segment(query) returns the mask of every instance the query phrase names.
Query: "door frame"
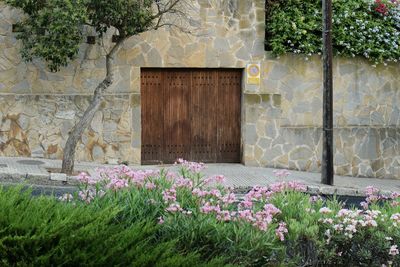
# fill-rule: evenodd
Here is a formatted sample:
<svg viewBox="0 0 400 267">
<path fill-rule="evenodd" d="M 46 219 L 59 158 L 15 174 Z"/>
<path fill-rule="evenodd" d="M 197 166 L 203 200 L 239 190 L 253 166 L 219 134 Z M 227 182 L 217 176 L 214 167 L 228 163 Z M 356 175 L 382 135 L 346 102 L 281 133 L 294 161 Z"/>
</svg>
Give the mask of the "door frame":
<svg viewBox="0 0 400 267">
<path fill-rule="evenodd" d="M 245 68 L 238 68 L 220 67 L 222 68 L 214 67 L 210 68 L 196 67 L 140 67 L 139 78 L 139 86 L 140 84 L 139 93 L 140 99 L 142 98 L 142 70 L 160 70 L 164 71 L 173 70 L 190 70 L 195 71 L 196 69 L 201 70 L 233 70 L 241 72 L 240 91 L 240 99 L 239 104 L 240 116 L 239 121 L 240 125 L 239 130 L 240 128 L 239 147 L 239 162 L 241 165 L 244 161 L 243 157 L 244 151 L 243 153 L 244 147 L 244 114 L 245 110 L 244 103 L 244 96 Z M 142 165 L 164 165 L 164 162 L 156 160 L 152 162 L 146 161 L 148 162 L 143 162 L 142 151 L 142 137 L 143 121 L 140 119 L 140 135 L 138 142 L 140 143 L 139 147 L 140 163 Z M 138 116 L 141 118 L 143 107 L 141 100 L 140 102 L 140 107 Z M 236 163 L 220 163 L 223 164 L 238 164 Z M 132 126 L 135 127 L 135 125 Z"/>
</svg>

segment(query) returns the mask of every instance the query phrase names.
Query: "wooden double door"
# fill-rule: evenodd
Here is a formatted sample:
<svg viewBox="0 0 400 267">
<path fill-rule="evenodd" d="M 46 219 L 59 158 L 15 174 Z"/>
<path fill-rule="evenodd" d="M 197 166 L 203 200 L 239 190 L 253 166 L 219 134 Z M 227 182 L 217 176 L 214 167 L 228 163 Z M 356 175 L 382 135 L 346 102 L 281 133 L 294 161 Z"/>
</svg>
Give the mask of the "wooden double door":
<svg viewBox="0 0 400 267">
<path fill-rule="evenodd" d="M 233 69 L 148 69 L 141 69 L 141 101 L 142 141 L 141 152 L 142 164 L 174 163 L 178 157 L 193 161 L 210 162 L 224 162 L 229 163 L 240 162 L 241 154 L 241 123 L 241 70 Z"/>
</svg>

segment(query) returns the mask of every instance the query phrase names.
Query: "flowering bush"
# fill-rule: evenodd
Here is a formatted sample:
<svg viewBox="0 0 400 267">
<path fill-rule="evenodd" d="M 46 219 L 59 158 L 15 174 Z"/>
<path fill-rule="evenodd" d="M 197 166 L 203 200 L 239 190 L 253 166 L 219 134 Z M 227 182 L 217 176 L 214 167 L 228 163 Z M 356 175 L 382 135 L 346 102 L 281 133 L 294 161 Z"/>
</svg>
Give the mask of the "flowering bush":
<svg viewBox="0 0 400 267">
<path fill-rule="evenodd" d="M 396 0 L 335 0 L 333 4 L 333 40 L 334 52 L 338 55 L 353 57 L 357 55 L 365 57 L 375 64 L 391 62 L 397 62 L 400 58 L 400 1 Z M 271 1 L 268 9 L 266 30 L 267 34 L 267 44 L 274 54 L 279 55 L 288 52 L 305 54 L 309 57 L 313 54 L 321 54 L 322 50 L 322 6 L 321 1 L 301 0 L 277 0 Z"/>
<path fill-rule="evenodd" d="M 324 231 L 324 238 L 327 250 L 336 252 L 330 256 L 326 255 L 333 264 L 340 265 L 345 265 L 352 261 L 356 265 L 389 266 L 396 266 L 400 263 L 398 255 L 399 253 L 397 246 L 400 238 L 399 231 L 398 194 L 393 194 L 390 196 L 381 196 L 376 188 L 368 187 L 366 190 L 367 199 L 364 205 L 364 210 L 356 209 L 342 209 L 333 211 L 326 208 L 322 208 L 318 211 L 324 215 L 318 220 L 321 224 L 321 230 Z M 378 201 L 383 199 L 386 201 L 378 205 Z"/>
<path fill-rule="evenodd" d="M 167 170 L 135 170 L 125 166 L 103 169 L 99 169 L 97 175 L 92 177 L 83 173 L 78 177 L 82 184 L 77 198 L 86 203 L 100 207 L 109 202 L 120 204 L 122 211 L 118 216 L 121 221 L 130 221 L 145 217 L 160 226 L 158 236 L 163 240 L 172 240 L 178 237 L 178 247 L 183 251 L 198 251 L 207 259 L 224 256 L 231 263 L 247 266 L 274 265 L 282 264 L 289 265 L 344 264 L 357 265 L 380 265 L 395 266 L 400 264 L 398 245 L 400 241 L 400 217 L 399 194 L 384 196 L 380 194 L 378 189 L 371 187 L 366 188 L 366 198 L 363 210 L 343 208 L 343 204 L 335 200 L 328 200 L 318 196 L 310 196 L 305 193 L 307 187 L 297 182 L 281 182 L 265 186 L 255 186 L 245 195 L 237 195 L 232 188 L 223 187 L 224 177 L 220 175 L 205 177 L 201 174 L 204 164 L 179 160 L 181 168 L 178 172 Z M 274 173 L 278 177 L 287 177 L 290 173 L 286 171 L 278 171 Z M 73 202 L 78 200 L 67 195 L 61 200 Z"/>
</svg>

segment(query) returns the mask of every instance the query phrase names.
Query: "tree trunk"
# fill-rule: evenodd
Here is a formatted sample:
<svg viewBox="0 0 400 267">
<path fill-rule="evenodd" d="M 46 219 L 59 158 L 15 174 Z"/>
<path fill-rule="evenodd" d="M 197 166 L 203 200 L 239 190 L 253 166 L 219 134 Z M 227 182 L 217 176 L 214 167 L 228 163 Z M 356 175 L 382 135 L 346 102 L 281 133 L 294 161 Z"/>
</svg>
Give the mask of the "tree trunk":
<svg viewBox="0 0 400 267">
<path fill-rule="evenodd" d="M 62 166 L 61 172 L 70 175 L 72 174 L 74 167 L 74 160 L 76 147 L 78 143 L 81 139 L 83 132 L 87 129 L 91 122 L 96 112 L 99 108 L 103 98 L 104 91 L 113 83 L 114 79 L 113 72 L 113 68 L 114 56 L 119 50 L 124 40 L 123 38 L 113 47 L 106 57 L 106 76 L 104 80 L 96 87 L 93 97 L 88 107 L 85 111 L 82 117 L 76 125 L 75 125 L 70 133 L 64 148 Z"/>
</svg>

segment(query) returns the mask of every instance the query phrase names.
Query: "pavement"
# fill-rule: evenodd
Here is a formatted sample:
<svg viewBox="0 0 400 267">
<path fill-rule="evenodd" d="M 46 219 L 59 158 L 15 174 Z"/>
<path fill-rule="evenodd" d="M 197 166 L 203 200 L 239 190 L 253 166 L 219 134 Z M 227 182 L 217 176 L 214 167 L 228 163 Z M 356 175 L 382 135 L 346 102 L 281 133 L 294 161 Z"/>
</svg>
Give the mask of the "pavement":
<svg viewBox="0 0 400 267">
<path fill-rule="evenodd" d="M 270 168 L 245 166 L 241 164 L 207 164 L 206 168 L 203 172 L 205 176 L 220 174 L 226 177 L 226 186 L 233 186 L 239 192 L 246 192 L 255 185 L 266 185 L 283 180 L 288 181 L 297 181 L 307 186 L 309 194 L 317 194 L 330 195 L 335 194 L 343 196 L 363 196 L 365 187 L 372 186 L 379 188 L 385 194 L 389 194 L 389 192 L 400 192 L 400 180 L 392 179 L 363 178 L 359 177 L 334 176 L 334 186 L 329 186 L 321 184 L 320 179 L 320 173 L 315 173 L 295 171 L 290 171 L 291 175 L 286 178 L 281 178 L 275 177 L 273 173 L 274 169 Z M 77 181 L 75 176 L 67 177 L 67 182 L 50 180 L 50 172 L 57 173 L 62 165 L 60 160 L 14 157 L 0 157 L 0 184 L 8 185 L 21 183 L 31 185 L 36 188 L 43 191 L 58 191 L 63 192 L 76 190 Z M 93 175 L 98 167 L 111 167 L 116 165 L 110 165 L 87 162 L 75 162 L 75 172 L 85 171 Z M 130 167 L 138 169 L 166 169 L 177 170 L 178 166 L 169 165 L 145 166 L 141 165 L 130 165 Z"/>
</svg>

